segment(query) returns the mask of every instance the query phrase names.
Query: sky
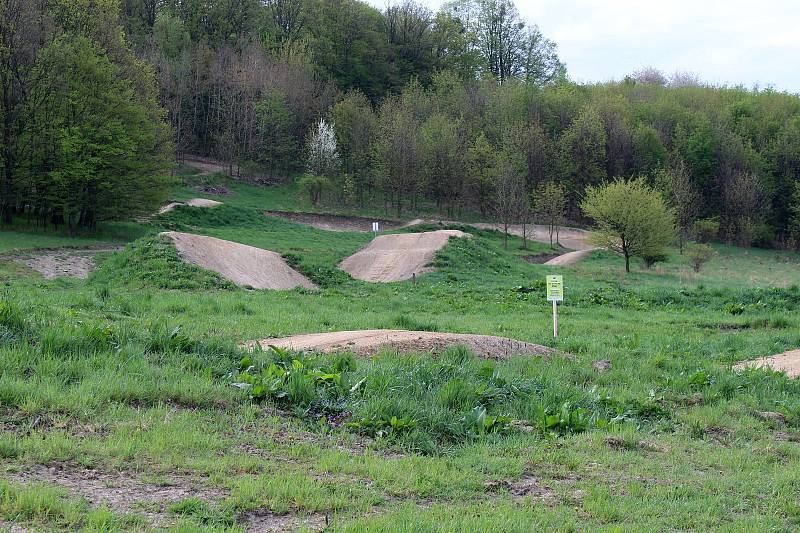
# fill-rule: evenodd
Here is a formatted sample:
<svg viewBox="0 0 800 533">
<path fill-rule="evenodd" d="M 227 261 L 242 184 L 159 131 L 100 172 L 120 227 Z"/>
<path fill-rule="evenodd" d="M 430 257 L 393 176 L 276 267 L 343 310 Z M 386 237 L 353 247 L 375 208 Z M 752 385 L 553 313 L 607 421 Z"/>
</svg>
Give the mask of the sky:
<svg viewBox="0 0 800 533">
<path fill-rule="evenodd" d="M 697 73 L 705 83 L 753 86 L 800 93 L 800 1 L 796 0 L 660 0 L 515 0 L 522 17 L 528 22 L 537 24 L 545 36 L 557 43 L 560 57 L 566 64 L 570 78 L 579 82 L 618 80 L 645 66 L 653 66 L 668 74 L 678 71 Z M 435 10 L 442 4 L 442 0 L 416 0 Z M 374 6 L 385 9 L 387 0 L 368 0 Z"/>
</svg>

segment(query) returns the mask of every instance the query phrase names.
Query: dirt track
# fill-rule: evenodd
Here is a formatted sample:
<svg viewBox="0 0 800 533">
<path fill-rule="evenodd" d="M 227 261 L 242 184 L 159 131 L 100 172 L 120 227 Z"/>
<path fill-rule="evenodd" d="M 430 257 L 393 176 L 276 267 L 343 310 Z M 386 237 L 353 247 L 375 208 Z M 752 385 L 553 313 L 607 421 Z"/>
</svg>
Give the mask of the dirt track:
<svg viewBox="0 0 800 533">
<path fill-rule="evenodd" d="M 215 207 L 223 204 L 218 201 L 208 199 L 200 198 L 194 198 L 183 202 L 173 202 L 163 207 L 159 210 L 159 214 L 163 214 L 172 211 L 177 207 L 182 205 L 186 205 L 194 207 Z"/>
<path fill-rule="evenodd" d="M 2 257 L 25 265 L 30 268 L 42 274 L 45 279 L 53 279 L 59 277 L 71 277 L 85 279 L 96 266 L 95 256 L 100 253 L 119 251 L 121 246 L 97 246 L 99 247 L 77 248 L 43 249 L 23 251 L 5 255 Z"/>
<path fill-rule="evenodd" d="M 317 288 L 314 284 L 304 276 L 287 265 L 279 254 L 258 248 L 211 237 L 175 232 L 166 232 L 161 234 L 172 239 L 181 258 L 196 265 L 215 272 L 241 286 L 248 286 L 259 289 L 289 290 L 299 286 L 309 288 Z"/>
<path fill-rule="evenodd" d="M 303 334 L 289 337 L 254 341 L 248 344 L 251 349 L 257 341 L 263 349 L 267 349 L 270 345 L 297 350 L 311 350 L 327 352 L 348 351 L 364 356 L 373 355 L 387 347 L 401 352 L 440 352 L 449 347 L 456 346 L 465 346 L 479 356 L 487 358 L 498 359 L 518 355 L 541 356 L 546 357 L 554 352 L 551 348 L 508 338 L 494 336 L 416 331 L 379 329 L 375 330 L 342 331 L 338 332 Z"/>
<path fill-rule="evenodd" d="M 298 223 L 308 225 L 320 229 L 330 231 L 341 231 L 372 232 L 372 222 L 379 222 L 379 228 L 381 231 L 386 230 L 398 229 L 406 226 L 406 223 L 386 219 L 362 217 L 343 215 L 321 214 L 280 211 L 268 211 L 264 214 L 275 217 L 287 219 Z"/>
<path fill-rule="evenodd" d="M 794 378 L 800 376 L 800 349 L 775 355 L 748 361 L 744 361 L 736 364 L 733 368 L 740 371 L 749 368 L 770 368 L 779 372 L 785 372 L 789 377 Z"/>
<path fill-rule="evenodd" d="M 430 232 L 383 235 L 377 237 L 366 247 L 342 261 L 339 267 L 357 279 L 373 282 L 388 282 L 406 280 L 433 270 L 428 266 L 434 258 L 437 251 L 444 247 L 451 237 L 469 237 L 466 233 L 456 230 L 439 230 Z"/>
</svg>

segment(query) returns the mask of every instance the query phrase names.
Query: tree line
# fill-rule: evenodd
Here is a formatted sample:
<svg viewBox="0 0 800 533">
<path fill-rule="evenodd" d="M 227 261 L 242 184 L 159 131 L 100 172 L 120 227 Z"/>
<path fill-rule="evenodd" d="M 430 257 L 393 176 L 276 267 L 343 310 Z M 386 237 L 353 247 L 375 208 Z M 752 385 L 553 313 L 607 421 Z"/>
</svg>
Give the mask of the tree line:
<svg viewBox="0 0 800 533">
<path fill-rule="evenodd" d="M 382 202 L 397 212 L 432 205 L 450 217 L 473 211 L 505 222 L 585 220 L 581 205 L 587 189 L 618 177 L 640 179 L 661 192 L 675 211 L 681 244 L 698 227 L 732 243 L 795 246 L 800 239 L 800 98 L 772 90 L 706 86 L 696 76 L 678 73 L 670 78 L 649 67 L 616 82 L 580 85 L 570 81 L 553 42 L 520 16 L 511 0 L 455 0 L 436 13 L 410 0 L 379 10 L 355 0 L 0 0 L 0 75 L 3 172 L 0 178 L 2 221 L 20 216 L 73 228 L 147 211 L 165 196 L 169 161 L 185 154 L 209 156 L 279 177 L 296 175 L 313 201 L 361 205 Z M 324 151 L 311 153 L 320 134 L 326 136 Z"/>
</svg>

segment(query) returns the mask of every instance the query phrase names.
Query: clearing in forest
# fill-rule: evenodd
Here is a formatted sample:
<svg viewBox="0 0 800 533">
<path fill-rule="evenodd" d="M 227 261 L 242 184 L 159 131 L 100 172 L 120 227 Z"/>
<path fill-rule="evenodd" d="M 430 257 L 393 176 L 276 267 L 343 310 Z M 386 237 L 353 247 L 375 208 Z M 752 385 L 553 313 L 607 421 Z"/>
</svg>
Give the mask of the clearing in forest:
<svg viewBox="0 0 800 533">
<path fill-rule="evenodd" d="M 173 241 L 180 257 L 184 260 L 206 269 L 213 271 L 241 286 L 248 286 L 258 289 L 290 290 L 296 287 L 317 288 L 312 282 L 300 273 L 288 266 L 281 256 L 274 252 L 230 241 L 210 237 L 177 232 L 166 232 L 162 233 Z"/>
<path fill-rule="evenodd" d="M 371 282 L 389 282 L 405 280 L 432 271 L 429 265 L 439 250 L 445 246 L 451 237 L 466 237 L 470 235 L 458 230 L 439 230 L 427 232 L 402 234 L 382 235 L 372 240 L 369 245 L 342 261 L 338 267 L 350 274 L 353 278 Z"/>
<path fill-rule="evenodd" d="M 551 348 L 504 337 L 483 335 L 400 330 L 378 329 L 302 334 L 283 338 L 265 339 L 247 344 L 251 349 L 257 342 L 264 349 L 273 346 L 280 348 L 328 352 L 347 351 L 363 356 L 374 355 L 387 347 L 401 353 L 412 352 L 429 352 L 438 353 L 452 346 L 464 346 L 481 358 L 500 359 L 518 355 L 546 357 L 554 352 Z"/>
</svg>

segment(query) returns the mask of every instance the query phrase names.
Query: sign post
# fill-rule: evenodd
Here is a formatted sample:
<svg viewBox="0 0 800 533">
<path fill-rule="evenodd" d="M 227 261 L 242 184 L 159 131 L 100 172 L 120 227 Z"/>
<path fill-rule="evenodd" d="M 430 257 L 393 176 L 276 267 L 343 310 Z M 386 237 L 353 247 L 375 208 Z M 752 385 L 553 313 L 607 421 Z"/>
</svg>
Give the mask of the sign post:
<svg viewBox="0 0 800 533">
<path fill-rule="evenodd" d="M 558 338 L 558 326 L 557 305 L 559 301 L 563 301 L 563 277 L 560 275 L 548 275 L 546 278 L 547 296 L 547 300 L 552 302 L 553 306 L 553 330 L 554 338 Z"/>
<path fill-rule="evenodd" d="M 373 222 L 372 225 L 372 230 L 374 233 L 378 233 L 379 231 L 379 222 Z"/>
</svg>

